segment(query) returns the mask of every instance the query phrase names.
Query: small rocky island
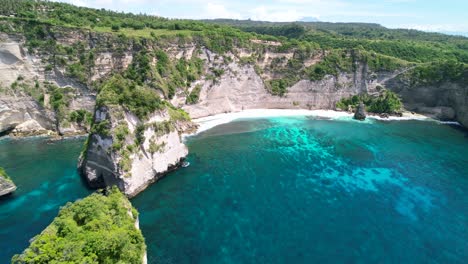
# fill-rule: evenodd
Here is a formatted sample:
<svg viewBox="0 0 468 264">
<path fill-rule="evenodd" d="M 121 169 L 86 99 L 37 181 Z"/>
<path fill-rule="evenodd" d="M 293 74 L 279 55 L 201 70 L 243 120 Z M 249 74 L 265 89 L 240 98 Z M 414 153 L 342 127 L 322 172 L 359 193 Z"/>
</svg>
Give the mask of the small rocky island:
<svg viewBox="0 0 468 264">
<path fill-rule="evenodd" d="M 2 196 L 10 194 L 14 192 L 17 188 L 16 186 L 6 173 L 4 169 L 0 167 L 0 196 Z"/>
<path fill-rule="evenodd" d="M 100 190 L 81 200 L 71 203 L 67 203 L 60 211 L 58 215 L 48 227 L 31 240 L 31 244 L 23 253 L 16 255 L 12 258 L 12 263 L 147 263 L 146 256 L 146 247 L 145 240 L 139 228 L 138 213 L 124 194 L 115 187 L 104 190 Z"/>
<path fill-rule="evenodd" d="M 364 103 L 361 102 L 356 109 L 354 116 L 354 119 L 362 121 L 366 119 L 366 112 Z"/>
</svg>

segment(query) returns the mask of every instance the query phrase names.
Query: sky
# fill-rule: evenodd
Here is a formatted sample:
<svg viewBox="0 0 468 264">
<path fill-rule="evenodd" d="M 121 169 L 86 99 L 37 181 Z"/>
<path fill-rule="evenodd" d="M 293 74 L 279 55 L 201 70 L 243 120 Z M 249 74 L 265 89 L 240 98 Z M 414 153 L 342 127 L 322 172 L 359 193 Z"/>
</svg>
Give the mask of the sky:
<svg viewBox="0 0 468 264">
<path fill-rule="evenodd" d="M 208 19 L 218 18 L 247 19 L 267 21 L 298 21 L 305 17 L 313 17 L 321 21 L 330 22 L 362 22 L 377 23 L 390 28 L 410 28 L 428 31 L 451 33 L 461 33 L 468 34 L 468 0 L 324 0 L 237 0 L 233 1 L 223 0 L 160 0 L 156 1 L 148 0 L 59 0 L 65 2 L 87 7 L 100 8 L 136 13 L 143 13 L 173 18 Z"/>
</svg>

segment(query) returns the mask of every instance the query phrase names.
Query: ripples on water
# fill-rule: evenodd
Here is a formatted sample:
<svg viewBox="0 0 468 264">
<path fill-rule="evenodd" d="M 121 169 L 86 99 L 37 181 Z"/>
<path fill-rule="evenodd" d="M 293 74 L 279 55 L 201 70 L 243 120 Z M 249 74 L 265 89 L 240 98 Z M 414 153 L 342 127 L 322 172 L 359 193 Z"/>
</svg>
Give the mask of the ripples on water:
<svg viewBox="0 0 468 264">
<path fill-rule="evenodd" d="M 12 256 L 23 251 L 29 244 L 29 240 L 43 230 L 53 219 L 57 214 L 60 207 L 71 201 L 84 197 L 90 193 L 82 182 L 76 171 L 77 159 L 82 148 L 84 139 L 71 139 L 53 142 L 49 142 L 42 138 L 35 138 L 16 140 L 5 138 L 0 140 L 0 166 L 4 167 L 15 183 L 18 188 L 14 194 L 0 199 L 0 263 L 9 263 Z"/>
<path fill-rule="evenodd" d="M 175 172 L 133 200 L 140 212 L 142 229 L 148 242 L 150 262 L 155 263 L 350 263 L 358 262 L 375 263 L 462 263 L 468 258 L 468 209 L 468 141 L 465 135 L 456 129 L 434 123 L 417 121 L 393 122 L 372 121 L 361 123 L 348 120 L 313 120 L 306 118 L 272 118 L 229 123 L 188 139 L 190 167 Z"/>
<path fill-rule="evenodd" d="M 463 263 L 468 257 L 468 139 L 466 133 L 445 125 L 419 121 L 389 122 L 368 121 L 364 123 L 347 120 L 318 120 L 297 117 L 244 120 L 222 125 L 188 139 L 190 167 L 178 170 L 141 193 L 131 202 L 140 210 L 140 224 L 147 242 L 149 263 L 355 263 Z M 75 171 L 76 161 L 82 141 L 46 146 L 39 142 L 32 144 L 22 142 L 0 141 L 0 160 L 20 187 L 16 196 L 0 201 L 1 245 L 0 262 L 4 262 L 27 246 L 27 240 L 46 226 L 64 203 L 86 195 L 89 191 L 84 188 Z"/>
</svg>

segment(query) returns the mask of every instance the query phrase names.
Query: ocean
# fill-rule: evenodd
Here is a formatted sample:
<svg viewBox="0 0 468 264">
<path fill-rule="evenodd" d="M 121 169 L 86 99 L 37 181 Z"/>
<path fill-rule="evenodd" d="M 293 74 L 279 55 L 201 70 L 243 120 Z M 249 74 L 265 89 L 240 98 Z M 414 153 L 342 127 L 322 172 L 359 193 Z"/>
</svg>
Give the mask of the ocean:
<svg viewBox="0 0 468 264">
<path fill-rule="evenodd" d="M 332 120 L 306 117 L 281 117 L 240 120 L 221 125 L 186 139 L 190 153 L 187 159 L 191 165 L 171 173 L 131 200 L 140 213 L 140 226 L 148 244 L 148 263 L 446 263 L 463 263 L 468 257 L 468 133 L 461 128 L 427 121 L 372 121 L 360 122 L 345 118 Z M 28 244 L 28 240 L 48 224 L 66 202 L 73 201 L 90 193 L 76 173 L 76 164 L 83 140 L 65 140 L 50 144 L 42 139 L 10 140 L 0 140 L 0 166 L 4 167 L 18 186 L 18 190 L 13 196 L 0 199 L 0 263 L 7 263 L 13 254 L 21 252 Z"/>
</svg>

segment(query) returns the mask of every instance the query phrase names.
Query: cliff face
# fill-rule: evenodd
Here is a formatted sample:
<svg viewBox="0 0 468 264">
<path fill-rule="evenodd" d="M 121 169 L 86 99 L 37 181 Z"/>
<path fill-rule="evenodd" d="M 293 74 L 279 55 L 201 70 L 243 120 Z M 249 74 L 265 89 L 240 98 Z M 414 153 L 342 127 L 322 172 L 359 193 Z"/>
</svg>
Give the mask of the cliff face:
<svg viewBox="0 0 468 264">
<path fill-rule="evenodd" d="M 406 78 L 402 77 L 397 77 L 386 82 L 387 87 L 391 89 L 402 97 L 405 108 L 412 111 L 428 115 L 440 120 L 445 120 L 449 121 L 456 120 L 465 127 L 468 127 L 468 86 L 464 84 L 449 82 L 445 82 L 435 85 L 423 85 L 411 86 Z"/>
<path fill-rule="evenodd" d="M 246 109 L 274 108 L 279 109 L 335 109 L 335 105 L 340 99 L 361 93 L 375 93 L 377 87 L 389 78 L 393 77 L 397 72 L 382 72 L 371 74 L 364 63 L 357 62 L 356 70 L 350 73 L 342 72 L 336 76 L 329 75 L 318 81 L 312 81 L 304 79 L 298 81 L 288 88 L 284 96 L 274 96 L 267 90 L 265 82 L 278 77 L 274 73 L 258 74 L 255 69 L 258 65 L 244 64 L 240 63 L 242 53 L 237 56 L 232 56 L 229 63 L 218 62 L 204 58 L 207 62 L 207 68 L 212 68 L 218 65 L 225 73 L 214 81 L 206 78 L 195 82 L 191 87 L 192 91 L 197 86 L 201 87 L 198 103 L 194 104 L 185 104 L 187 93 L 179 93 L 171 102 L 175 105 L 181 106 L 189 113 L 192 118 L 198 118 L 221 113 L 240 111 Z M 271 67 L 272 61 L 278 54 L 266 51 L 264 60 L 259 65 L 267 69 Z M 304 61 L 304 67 L 320 62 L 320 59 Z M 281 58 L 290 58 L 293 54 L 281 54 Z M 211 57 L 219 56 L 213 53 Z"/>
<path fill-rule="evenodd" d="M 75 81 L 71 78 L 66 77 L 63 71 L 58 68 L 53 71 L 45 71 L 46 66 L 43 61 L 44 55 L 38 55 L 30 54 L 24 47 L 24 38 L 0 34 L 0 134 L 11 133 L 18 136 L 27 136 L 45 134 L 56 134 L 65 135 L 82 134 L 87 132 L 88 125 L 69 121 L 66 114 L 78 110 L 84 110 L 91 113 L 94 109 L 95 96 L 86 86 Z M 51 101 L 54 92 L 51 86 L 61 89 L 67 97 L 67 105 L 59 110 L 54 108 Z"/>
<path fill-rule="evenodd" d="M 432 115 L 437 118 L 447 120 L 456 120 L 468 127 L 468 104 L 467 87 L 452 83 L 429 86 L 412 87 L 401 75 L 407 69 L 385 70 L 374 70 L 363 60 L 351 53 L 340 53 L 341 58 L 353 58 L 348 68 L 314 81 L 303 74 L 305 70 L 324 61 L 327 54 L 319 50 L 306 52 L 293 48 L 279 49 L 280 44 L 252 40 L 249 47 L 239 47 L 222 54 L 211 51 L 194 39 L 187 41 L 176 40 L 159 42 L 148 40 L 119 39 L 111 34 L 102 34 L 70 29 L 62 29 L 50 34 L 62 50 L 80 45 L 82 59 L 71 56 L 67 59 L 86 67 L 71 74 L 68 65 L 54 65 L 51 70 L 44 61 L 50 61 L 54 55 L 43 51 L 30 51 L 26 49 L 24 37 L 0 35 L 0 79 L 3 87 L 0 92 L 0 133 L 10 132 L 17 135 L 28 135 L 48 133 L 70 134 L 91 132 L 91 125 L 82 120 L 84 111 L 94 116 L 94 128 L 89 137 L 87 148 L 80 163 L 80 171 L 93 188 L 116 185 L 129 196 L 134 196 L 148 185 L 179 165 L 188 152 L 180 138 L 181 133 L 193 127 L 188 121 L 173 119 L 170 113 L 173 106 L 182 108 L 194 118 L 247 109 L 263 108 L 334 109 L 340 99 L 362 93 L 377 94 L 380 86 L 389 88 L 401 95 L 407 109 Z M 130 98 L 94 109 L 99 83 L 115 74 L 134 74 L 147 68 L 138 84 L 157 91 L 161 98 L 169 101 L 173 105 L 152 113 L 141 120 L 124 105 Z M 271 81 L 288 80 L 287 91 L 281 96 L 272 94 Z"/>
<path fill-rule="evenodd" d="M 133 114 L 119 107 L 110 108 L 102 107 L 95 112 L 95 123 L 108 123 L 109 134 L 99 133 L 94 133 L 89 137 L 87 149 L 84 153 L 79 167 L 81 172 L 91 187 L 100 188 L 107 186 L 116 185 L 128 196 L 132 197 L 143 190 L 151 183 L 157 180 L 170 171 L 178 167 L 189 152 L 181 140 L 181 133 L 190 126 L 189 122 L 172 121 L 167 110 L 158 111 L 154 113 L 144 122 Z"/>
</svg>

